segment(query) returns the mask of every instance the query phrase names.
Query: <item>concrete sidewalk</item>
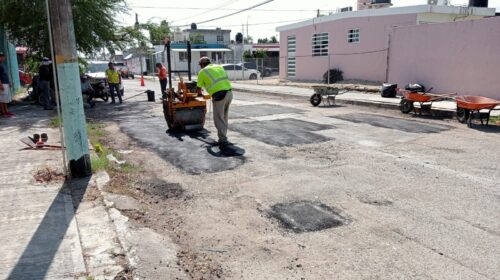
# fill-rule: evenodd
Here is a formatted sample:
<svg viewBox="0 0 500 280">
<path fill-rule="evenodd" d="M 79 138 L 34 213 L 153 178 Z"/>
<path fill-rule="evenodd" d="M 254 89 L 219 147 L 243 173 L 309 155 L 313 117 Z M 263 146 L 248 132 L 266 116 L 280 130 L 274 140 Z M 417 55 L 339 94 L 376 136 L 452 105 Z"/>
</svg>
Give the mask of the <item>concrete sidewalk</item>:
<svg viewBox="0 0 500 280">
<path fill-rule="evenodd" d="M 86 272 L 78 230 L 74 216 L 74 209 L 71 196 L 65 187 L 64 179 L 45 183 L 36 183 L 33 174 L 39 169 L 48 168 L 52 170 L 61 169 L 62 165 L 62 152 L 58 150 L 22 150 L 27 147 L 18 140 L 22 138 L 37 133 L 48 133 L 50 144 L 59 145 L 59 133 L 57 129 L 48 128 L 50 119 L 55 112 L 43 111 L 39 106 L 13 106 L 12 111 L 17 115 L 11 118 L 0 118 L 0 141 L 2 162 L 0 166 L 0 238 L 1 242 L 0 247 L 2 254 L 0 262 L 0 278 L 17 279 L 73 279 L 85 276 Z"/>
<path fill-rule="evenodd" d="M 10 108 L 16 115 L 11 118 L 0 118 L 0 155 L 2 159 L 0 166 L 0 241 L 0 279 L 87 279 L 90 275 L 94 279 L 111 279 L 123 270 L 123 266 L 115 262 L 116 254 L 122 254 L 121 246 L 112 240 L 116 235 L 114 226 L 104 206 L 98 200 L 90 201 L 84 197 L 92 190 L 95 179 L 91 177 L 79 180 L 65 181 L 62 171 L 62 150 L 29 150 L 19 139 L 38 133 L 48 133 L 50 145 L 60 145 L 59 130 L 49 126 L 50 120 L 56 116 L 56 111 L 45 111 L 36 105 L 17 105 Z M 56 179 L 37 181 L 34 174 L 42 169 L 46 175 L 59 173 Z"/>
<path fill-rule="evenodd" d="M 380 96 L 380 94 L 353 91 L 349 91 L 336 97 L 337 103 L 379 107 L 399 110 L 400 97 L 392 98 L 384 98 Z M 262 85 L 243 83 L 233 82 L 233 88 L 236 90 L 250 92 L 266 93 L 284 96 L 290 96 L 303 97 L 309 99 L 314 92 L 313 89 L 299 87 L 285 86 L 278 86 Z M 440 111 L 446 114 L 450 114 L 456 111 L 456 103 L 452 101 L 443 101 L 434 103 L 432 108 L 436 111 Z"/>
</svg>

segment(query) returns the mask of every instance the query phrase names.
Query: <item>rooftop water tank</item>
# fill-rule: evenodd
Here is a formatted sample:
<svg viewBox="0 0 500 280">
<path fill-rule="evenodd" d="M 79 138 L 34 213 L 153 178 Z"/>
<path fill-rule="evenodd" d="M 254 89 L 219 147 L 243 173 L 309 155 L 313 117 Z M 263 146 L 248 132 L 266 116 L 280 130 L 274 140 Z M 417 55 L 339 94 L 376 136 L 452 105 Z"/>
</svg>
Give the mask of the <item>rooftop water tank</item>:
<svg viewBox="0 0 500 280">
<path fill-rule="evenodd" d="M 487 8 L 488 6 L 488 0 L 469 0 L 469 6 L 472 7 L 482 7 Z"/>
</svg>

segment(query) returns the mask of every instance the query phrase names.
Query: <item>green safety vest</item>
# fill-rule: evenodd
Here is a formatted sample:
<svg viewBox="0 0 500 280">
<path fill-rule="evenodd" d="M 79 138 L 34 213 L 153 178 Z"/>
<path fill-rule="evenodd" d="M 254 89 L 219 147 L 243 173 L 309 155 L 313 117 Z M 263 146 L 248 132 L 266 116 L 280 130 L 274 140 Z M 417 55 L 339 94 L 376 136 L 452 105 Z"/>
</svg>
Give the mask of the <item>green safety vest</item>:
<svg viewBox="0 0 500 280">
<path fill-rule="evenodd" d="M 205 88 L 210 96 L 219 91 L 227 90 L 231 90 L 231 84 L 223 67 L 219 65 L 214 65 L 210 64 L 199 71 L 198 76 L 197 86 L 201 88 Z"/>
<path fill-rule="evenodd" d="M 105 72 L 106 75 L 108 80 L 108 83 L 112 84 L 116 84 L 120 83 L 120 76 L 119 72 L 115 69 L 114 70 L 108 69 Z"/>
</svg>

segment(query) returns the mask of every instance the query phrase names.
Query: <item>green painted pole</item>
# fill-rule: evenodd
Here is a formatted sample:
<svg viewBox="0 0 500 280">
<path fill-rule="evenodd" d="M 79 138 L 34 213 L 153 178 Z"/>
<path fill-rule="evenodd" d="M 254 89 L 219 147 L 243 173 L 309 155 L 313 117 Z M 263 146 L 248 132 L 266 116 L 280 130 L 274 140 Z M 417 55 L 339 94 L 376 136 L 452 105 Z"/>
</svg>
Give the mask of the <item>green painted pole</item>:
<svg viewBox="0 0 500 280">
<path fill-rule="evenodd" d="M 76 178 L 81 178 L 91 175 L 91 167 L 86 126 L 81 89 L 78 59 L 74 29 L 72 12 L 70 0 L 48 0 L 48 15 L 53 48 L 52 52 L 57 74 L 57 79 L 62 115 L 63 130 L 66 154 L 71 177 Z"/>
</svg>

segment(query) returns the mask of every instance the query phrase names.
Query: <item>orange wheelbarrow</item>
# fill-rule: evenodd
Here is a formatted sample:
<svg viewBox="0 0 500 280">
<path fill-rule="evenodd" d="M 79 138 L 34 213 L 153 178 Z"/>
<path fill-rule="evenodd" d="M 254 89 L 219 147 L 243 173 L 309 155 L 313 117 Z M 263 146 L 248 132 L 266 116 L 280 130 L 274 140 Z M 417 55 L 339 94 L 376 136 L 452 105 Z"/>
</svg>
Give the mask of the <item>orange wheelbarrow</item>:
<svg viewBox="0 0 500 280">
<path fill-rule="evenodd" d="M 491 111 L 496 110 L 500 110 L 500 108 L 494 108 L 500 105 L 500 100 L 479 96 L 457 96 L 455 99 L 457 103 L 457 107 L 456 116 L 458 121 L 462 123 L 467 123 L 468 127 L 472 127 L 472 119 L 474 118 L 474 114 L 478 115 L 482 125 L 488 125 Z M 487 110 L 487 112 L 482 113 L 481 110 Z M 484 124 L 483 119 L 487 120 Z"/>
<path fill-rule="evenodd" d="M 427 92 L 418 92 L 398 89 L 398 91 L 402 96 L 399 106 L 401 113 L 407 114 L 413 111 L 417 114 L 414 104 L 416 102 L 420 104 L 420 110 L 419 114 L 421 115 L 423 111 L 430 112 L 432 107 L 433 102 L 437 102 L 447 100 L 451 100 L 453 96 L 457 94 L 434 94 Z M 430 87 L 429 91 L 433 89 Z"/>
</svg>

